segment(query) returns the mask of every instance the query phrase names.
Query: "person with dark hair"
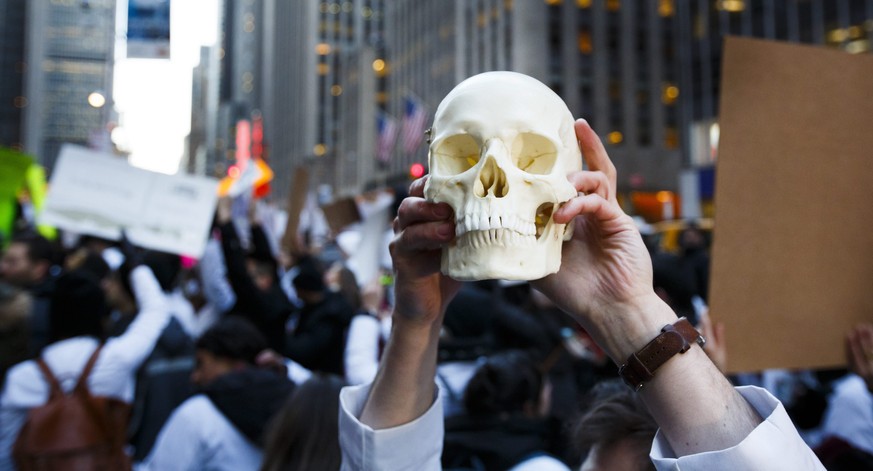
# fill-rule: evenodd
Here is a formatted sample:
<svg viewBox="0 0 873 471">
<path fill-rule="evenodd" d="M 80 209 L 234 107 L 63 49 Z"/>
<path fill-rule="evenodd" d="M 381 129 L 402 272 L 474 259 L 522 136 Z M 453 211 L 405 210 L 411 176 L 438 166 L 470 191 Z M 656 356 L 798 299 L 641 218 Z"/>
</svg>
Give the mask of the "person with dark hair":
<svg viewBox="0 0 873 471">
<path fill-rule="evenodd" d="M 268 430 L 265 442 L 263 462 L 259 471 L 289 471 L 304 470 L 335 471 L 339 470 L 341 462 L 337 416 L 340 390 L 347 384 L 339 376 L 328 374 L 318 373 L 295 389 L 294 393 L 279 411 Z"/>
<path fill-rule="evenodd" d="M 139 314 L 123 335 L 106 339 L 104 328 L 109 312 L 104 293 L 98 281 L 87 272 L 73 271 L 58 278 L 50 303 L 50 344 L 42 350 L 41 356 L 55 377 L 59 378 L 62 389 L 67 392 L 72 389 L 89 359 L 101 348 L 87 382 L 91 395 L 114 398 L 130 404 L 133 398 L 135 372 L 151 351 L 169 318 L 165 297 L 149 268 L 138 263 L 135 256 L 129 256 L 122 271 L 129 280 L 140 308 Z M 29 360 L 15 366 L 9 370 L 0 401 L 0 469 L 11 469 L 11 448 L 31 408 L 44 404 L 49 399 L 49 385 L 34 360 Z"/>
<path fill-rule="evenodd" d="M 678 234 L 678 253 L 657 253 L 653 255 L 653 283 L 658 292 L 678 315 L 687 317 L 694 325 L 698 325 L 700 312 L 708 301 L 708 292 L 710 259 L 706 236 L 701 228 L 695 222 L 691 222 Z"/>
<path fill-rule="evenodd" d="M 619 380 L 608 380 L 598 384 L 589 393 L 589 405 L 577 424 L 573 443 L 585 454 L 585 459 L 580 471 L 655 471 L 654 465 L 649 457 L 649 450 L 658 427 L 645 405 L 637 395 Z"/>
<path fill-rule="evenodd" d="M 527 351 L 509 350 L 491 355 L 481 364 L 467 384 L 463 398 L 465 413 L 446 419 L 442 462 L 444 469 L 477 469 L 499 471 L 511 469 L 515 471 L 532 470 L 543 470 L 568 471 L 568 466 L 550 454 L 552 434 L 550 423 L 546 418 L 550 405 L 551 387 Z"/>
<path fill-rule="evenodd" d="M 31 308 L 32 300 L 30 294 L 25 291 L 4 282 L 0 282 L 0 389 L 4 385 L 7 370 L 12 366 L 27 359 L 29 354 L 28 345 L 28 318 Z"/>
<path fill-rule="evenodd" d="M 184 316 L 193 316 L 191 304 L 175 290 L 181 266 L 180 258 L 176 255 L 157 251 L 146 251 L 142 256 L 143 263 L 153 271 L 167 301 L 167 308 L 171 317 L 148 356 L 139 369 L 136 376 L 136 388 L 127 441 L 133 446 L 135 463 L 145 458 L 151 449 L 160 430 L 174 409 L 191 395 L 193 391 L 188 380 L 194 365 L 194 341 L 187 333 L 178 319 Z M 114 314 L 111 329 L 113 335 L 121 335 L 139 314 L 139 305 L 126 284 L 122 284 L 116 275 L 104 283 Z"/>
<path fill-rule="evenodd" d="M 285 338 L 285 324 L 293 309 L 293 305 L 280 287 L 278 280 L 278 267 L 264 232 L 258 221 L 252 220 L 250 225 L 252 246 L 250 250 L 245 250 L 232 220 L 231 200 L 228 196 L 219 200 L 216 212 L 216 220 L 221 236 L 221 243 L 227 271 L 227 278 L 236 296 L 236 302 L 230 313 L 246 318 L 252 322 L 268 340 L 270 348 L 280 352 L 284 350 Z"/>
<path fill-rule="evenodd" d="M 384 298 L 384 288 L 376 278 L 360 289 L 354 272 L 338 261 L 331 267 L 326 277 L 331 290 L 342 295 L 354 312 L 349 324 L 345 341 L 344 360 L 345 379 L 351 384 L 362 384 L 370 381 L 374 378 L 385 342 L 390 332 L 390 312 L 383 308 Z"/>
<path fill-rule="evenodd" d="M 328 291 L 324 281 L 324 274 L 315 263 L 305 262 L 300 265 L 300 270 L 293 280 L 293 284 L 299 298 L 304 305 L 296 311 L 292 318 L 293 326 L 287 338 L 284 350 L 285 355 L 308 370 L 329 373 L 344 376 L 344 357 L 347 329 L 355 311 L 345 300 L 341 294 Z"/>
<path fill-rule="evenodd" d="M 190 378 L 200 392 L 182 403 L 173 413 L 160 432 L 151 453 L 144 462 L 142 469 L 161 470 L 175 469 L 196 470 L 255 470 L 261 463 L 265 432 L 268 424 L 293 391 L 294 385 L 287 377 L 255 366 L 258 355 L 268 348 L 267 341 L 257 328 L 248 321 L 238 316 L 231 316 L 219 320 L 198 339 L 196 345 L 196 366 Z"/>
<path fill-rule="evenodd" d="M 797 432 L 783 406 L 765 390 L 749 387 L 735 389 L 699 346 L 703 339 L 686 319 L 680 319 L 653 290 L 651 258 L 632 219 L 621 209 L 616 196 L 616 170 L 597 135 L 584 119 L 574 123 L 575 136 L 567 136 L 566 145 L 579 144 L 586 169 L 566 175 L 578 194 L 557 208 L 551 216 L 556 224 L 572 224 L 573 235 L 563 244 L 559 271 L 531 283 L 577 321 L 614 362 L 627 383 L 645 403 L 659 427 L 650 454 L 657 469 L 711 470 L 716 469 L 760 469 L 778 462 L 781 469 L 801 470 L 824 469 Z M 392 334 L 373 384 L 346 388 L 342 391 L 340 421 L 343 470 L 391 469 L 439 470 L 444 421 L 434 382 L 439 336 L 445 309 L 461 284 L 440 272 L 441 248 L 455 240 L 456 225 L 451 205 L 426 201 L 424 197 L 427 176 L 413 182 L 395 221 L 395 237 L 391 246 L 395 275 L 395 305 Z"/>
<path fill-rule="evenodd" d="M 60 265 L 60 252 L 54 243 L 37 233 L 28 232 L 14 236 L 0 260 L 0 280 L 28 291 L 33 299 L 29 330 L 31 338 L 29 342 L 31 354 L 36 355 L 49 341 L 49 328 L 48 311 L 49 300 L 54 284 L 56 266 Z"/>
</svg>

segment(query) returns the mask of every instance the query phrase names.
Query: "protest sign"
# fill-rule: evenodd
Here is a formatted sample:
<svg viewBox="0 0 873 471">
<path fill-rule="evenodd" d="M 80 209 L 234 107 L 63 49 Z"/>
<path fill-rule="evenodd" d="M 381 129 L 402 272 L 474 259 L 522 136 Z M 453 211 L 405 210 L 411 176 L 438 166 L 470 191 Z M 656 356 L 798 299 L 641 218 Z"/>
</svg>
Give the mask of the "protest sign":
<svg viewBox="0 0 873 471">
<path fill-rule="evenodd" d="M 333 233 L 337 234 L 350 225 L 360 221 L 361 217 L 355 199 L 351 197 L 346 197 L 321 206 L 323 212 L 330 228 Z"/>
<path fill-rule="evenodd" d="M 739 38 L 726 39 L 721 94 L 720 145 L 716 174 L 716 212 L 709 301 L 712 317 L 725 323 L 730 372 L 780 368 L 816 368 L 837 367 L 845 364 L 844 337 L 854 323 L 873 320 L 873 293 L 870 289 L 873 254 L 873 207 L 867 199 L 873 182 L 873 167 L 868 162 L 873 139 L 868 127 L 873 114 L 873 57 L 822 48 Z"/>
<path fill-rule="evenodd" d="M 132 167 L 125 160 L 77 146 L 66 145 L 62 148 L 52 176 L 50 189 L 39 221 L 76 233 L 93 235 L 110 239 L 119 239 L 121 230 L 125 230 L 133 243 L 146 248 L 197 257 L 201 255 L 205 247 L 214 213 L 217 196 L 216 189 L 217 181 L 210 178 L 185 175 L 164 175 Z"/>
<path fill-rule="evenodd" d="M 349 254 L 348 267 L 354 273 L 359 284 L 365 286 L 379 276 L 384 252 L 387 250 L 386 241 L 386 231 L 390 230 L 393 216 L 392 212 L 393 194 L 385 192 L 379 192 L 370 200 L 360 199 L 357 209 L 362 221 L 357 225 L 356 229 L 359 235 L 359 240 L 353 253 Z"/>
<path fill-rule="evenodd" d="M 282 248 L 291 252 L 299 252 L 304 250 L 304 247 L 299 247 L 298 239 L 298 231 L 300 223 L 300 219 L 306 200 L 309 182 L 309 175 L 307 170 L 303 167 L 298 167 L 295 171 L 289 194 L 289 198 L 287 210 L 287 223 L 281 243 Z"/>
</svg>

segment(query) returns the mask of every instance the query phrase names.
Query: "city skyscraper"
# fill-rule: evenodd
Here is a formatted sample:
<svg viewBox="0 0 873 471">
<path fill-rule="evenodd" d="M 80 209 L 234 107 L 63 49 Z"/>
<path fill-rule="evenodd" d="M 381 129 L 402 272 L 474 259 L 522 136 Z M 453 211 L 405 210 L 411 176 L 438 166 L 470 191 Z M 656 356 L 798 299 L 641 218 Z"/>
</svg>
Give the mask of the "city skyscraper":
<svg viewBox="0 0 873 471">
<path fill-rule="evenodd" d="M 263 2 L 262 48 L 254 82 L 261 89 L 259 101 L 278 191 L 284 191 L 296 166 L 305 164 L 312 169 L 312 182 L 333 186 L 335 193 L 354 193 L 370 185 L 406 177 L 412 164 L 426 161 L 426 145 L 404 146 L 402 132 L 395 141 L 377 135 L 387 122 L 401 128 L 410 106 L 425 110 L 429 121 L 443 97 L 465 77 L 491 70 L 514 70 L 537 78 L 559 93 L 575 116 L 587 118 L 602 138 L 619 170 L 621 190 L 677 190 L 680 173 L 688 169 L 711 168 L 716 157 L 718 107 L 722 41 L 728 34 L 837 47 L 856 53 L 869 51 L 873 25 L 873 2 L 866 0 L 666 0 L 644 1 L 620 0 L 358 0 L 310 2 L 280 2 L 273 0 Z M 231 61 L 245 49 L 224 53 Z"/>
<path fill-rule="evenodd" d="M 68 142 L 83 145 L 97 141 L 108 142 L 107 124 L 111 107 L 112 73 L 115 36 L 116 2 L 112 0 L 81 0 L 61 2 L 46 0 L 26 1 L 26 56 L 24 60 L 24 89 L 19 102 L 22 106 L 22 142 L 24 151 L 37 157 L 38 161 L 50 171 L 58 155 L 61 145 Z"/>
<path fill-rule="evenodd" d="M 18 149 L 23 148 L 22 135 L 22 111 L 27 105 L 27 100 L 24 96 L 25 52 L 25 6 L 26 0 L 0 0 L 0 146 Z"/>
</svg>

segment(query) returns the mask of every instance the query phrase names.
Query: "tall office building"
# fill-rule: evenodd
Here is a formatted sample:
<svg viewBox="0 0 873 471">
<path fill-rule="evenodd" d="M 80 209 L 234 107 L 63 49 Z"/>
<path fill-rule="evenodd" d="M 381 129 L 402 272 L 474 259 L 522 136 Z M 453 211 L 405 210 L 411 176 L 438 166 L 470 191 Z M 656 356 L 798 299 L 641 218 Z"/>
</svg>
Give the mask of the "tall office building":
<svg viewBox="0 0 873 471">
<path fill-rule="evenodd" d="M 229 166 L 233 165 L 238 154 L 238 134 L 250 132 L 250 124 L 253 118 L 261 113 L 264 94 L 263 80 L 266 74 L 264 61 L 265 39 L 265 31 L 264 2 L 249 0 L 224 0 L 222 4 L 221 25 L 222 32 L 219 43 L 218 114 L 214 125 L 217 126 L 215 142 L 214 160 L 207 165 L 207 173 L 211 175 L 226 172 Z M 237 127 L 241 120 L 249 124 L 241 127 Z"/>
<path fill-rule="evenodd" d="M 19 149 L 23 148 L 22 135 L 22 111 L 27 104 L 23 89 L 25 66 L 25 18 L 26 0 L 0 0 L 0 146 Z"/>
<path fill-rule="evenodd" d="M 272 19 L 266 27 L 272 34 L 265 60 L 267 68 L 265 88 L 269 88 L 270 104 L 263 107 L 265 136 L 270 148 L 271 164 L 277 176 L 272 190 L 279 196 L 285 195 L 297 166 L 308 167 L 311 182 L 330 185 L 336 194 L 358 192 L 374 172 L 375 124 L 380 91 L 385 89 L 384 74 L 374 69 L 374 65 L 384 54 L 383 30 L 384 26 L 383 0 L 355 0 L 328 2 L 288 2 L 272 0 L 264 3 L 272 14 L 264 16 Z"/>
<path fill-rule="evenodd" d="M 675 48 L 679 66 L 676 71 L 677 83 L 682 92 L 678 102 L 680 128 L 682 133 L 681 145 L 686 166 L 700 166 L 711 164 L 715 156 L 716 133 L 712 132 L 717 124 L 718 114 L 723 37 L 731 35 L 832 47 L 851 53 L 870 53 L 873 36 L 873 1 L 865 0 L 721 0 L 712 2 L 698 1 L 676 2 L 676 15 L 679 27 Z"/>
<path fill-rule="evenodd" d="M 191 131 L 186 140 L 186 146 L 184 156 L 186 163 L 183 167 L 188 173 L 221 177 L 224 161 L 219 166 L 219 157 L 217 153 L 219 64 L 218 58 L 219 48 L 214 46 L 203 46 L 200 51 L 200 61 L 193 71 L 192 78 L 192 98 Z"/>
<path fill-rule="evenodd" d="M 68 1 L 32 0 L 26 2 L 26 48 L 23 105 L 23 150 L 37 157 L 49 171 L 54 164 L 61 146 L 65 143 L 85 145 L 96 140 L 105 140 L 107 123 L 111 107 L 112 74 L 115 34 L 116 0 L 78 0 Z"/>
<path fill-rule="evenodd" d="M 402 125 L 411 100 L 424 109 L 430 119 L 444 96 L 465 77 L 491 70 L 513 70 L 536 77 L 561 95 L 574 115 L 588 119 L 601 136 L 619 170 L 621 190 L 676 190 L 683 169 L 711 166 L 714 160 L 722 42 L 725 35 L 739 35 L 841 47 L 850 52 L 868 52 L 873 31 L 873 0 L 392 0 L 362 0 L 307 2 L 265 1 L 262 7 L 262 45 L 254 84 L 262 89 L 259 101 L 278 192 L 286 189 L 296 165 L 310 166 L 312 181 L 348 193 L 407 174 L 411 164 L 426 162 L 426 144 L 407 149 L 400 135 L 384 160 L 376 160 L 380 115 Z M 240 51 L 225 51 L 225 60 L 236 61 Z M 225 31 L 225 38 L 234 38 L 239 25 Z"/>
<path fill-rule="evenodd" d="M 676 29 L 674 11 L 657 2 L 577 0 L 565 1 L 457 0 L 453 2 L 404 0 L 395 2 L 389 12 L 389 45 L 392 70 L 391 82 L 394 110 L 400 111 L 405 93 L 415 93 L 432 113 L 451 88 L 466 77 L 491 70 L 512 70 L 536 77 L 561 95 L 574 115 L 587 118 L 602 136 L 623 176 L 642 175 L 653 184 L 661 186 L 676 175 L 680 167 L 677 114 L 674 108 L 678 88 L 675 83 L 676 60 L 672 43 Z M 426 150 L 421 149 L 412 156 L 397 150 L 394 171 L 401 171 L 413 162 L 425 160 Z"/>
</svg>

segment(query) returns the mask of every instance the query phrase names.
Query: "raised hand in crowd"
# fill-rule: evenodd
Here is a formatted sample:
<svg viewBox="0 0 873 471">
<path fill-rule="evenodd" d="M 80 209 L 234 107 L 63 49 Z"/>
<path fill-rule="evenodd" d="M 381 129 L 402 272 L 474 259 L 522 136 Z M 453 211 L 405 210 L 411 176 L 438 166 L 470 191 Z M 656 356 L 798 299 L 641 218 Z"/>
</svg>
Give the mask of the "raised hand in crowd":
<svg viewBox="0 0 873 471">
<path fill-rule="evenodd" d="M 869 391 L 873 394 L 873 324 L 863 323 L 855 326 L 848 334 L 846 340 L 846 344 L 847 358 L 850 370 L 862 378 L 865 382 Z"/>
<path fill-rule="evenodd" d="M 706 344 L 704 346 L 704 350 L 712 361 L 723 373 L 726 372 L 728 354 L 727 349 L 725 335 L 725 324 L 720 321 L 714 323 L 708 314 L 700 315 L 699 330 L 706 340 Z"/>
</svg>

